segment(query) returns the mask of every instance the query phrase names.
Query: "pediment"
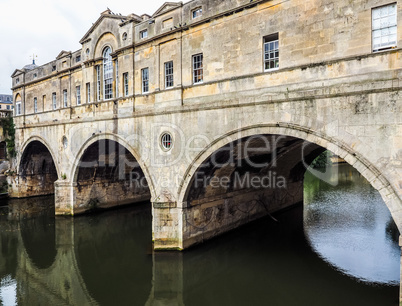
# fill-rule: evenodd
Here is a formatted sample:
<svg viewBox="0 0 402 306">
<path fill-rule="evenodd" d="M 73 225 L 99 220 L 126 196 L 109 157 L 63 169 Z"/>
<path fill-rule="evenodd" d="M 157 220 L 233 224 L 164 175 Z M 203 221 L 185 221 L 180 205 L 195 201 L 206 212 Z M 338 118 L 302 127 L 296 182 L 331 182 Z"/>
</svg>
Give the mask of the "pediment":
<svg viewBox="0 0 402 306">
<path fill-rule="evenodd" d="M 16 69 L 11 76 L 12 78 L 22 74 L 24 73 L 24 71 L 19 69 Z"/>
<path fill-rule="evenodd" d="M 57 57 L 55 58 L 58 60 L 65 57 L 71 56 L 72 52 L 71 54 L 71 51 L 63 51 L 65 50 L 61 51 Z"/>
<path fill-rule="evenodd" d="M 167 12 L 180 7 L 182 6 L 182 2 L 165 2 L 153 15 L 152 17 L 154 18 Z"/>
<path fill-rule="evenodd" d="M 119 23 L 123 23 L 129 20 L 131 18 L 130 17 L 119 15 L 121 14 L 115 14 L 111 11 L 108 8 L 106 11 L 102 12 L 100 17 L 98 19 L 92 26 L 80 41 L 81 44 L 83 44 L 90 39 L 91 34 L 100 26 L 103 20 L 108 19 L 113 19 L 118 20 Z"/>
</svg>

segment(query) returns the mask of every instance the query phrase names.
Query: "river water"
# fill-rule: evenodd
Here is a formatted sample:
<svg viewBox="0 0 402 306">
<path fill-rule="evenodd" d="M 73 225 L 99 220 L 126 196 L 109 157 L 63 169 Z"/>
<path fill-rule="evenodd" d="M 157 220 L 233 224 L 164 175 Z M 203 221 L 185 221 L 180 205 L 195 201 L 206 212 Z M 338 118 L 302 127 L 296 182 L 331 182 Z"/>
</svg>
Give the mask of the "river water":
<svg viewBox="0 0 402 306">
<path fill-rule="evenodd" d="M 312 174 L 305 174 L 305 205 L 276 215 L 277 222 L 270 218 L 260 220 L 183 252 L 152 253 L 151 216 L 150 203 L 74 218 L 53 218 L 52 198 L 36 198 L 23 201 L 10 200 L 7 206 L 0 207 L 0 304 L 5 305 L 398 305 L 400 251 L 397 241 L 399 234 L 381 197 L 357 172 L 347 165 L 343 165 L 328 172 L 325 180 L 333 184 L 339 178 L 336 187 L 316 179 Z"/>
</svg>

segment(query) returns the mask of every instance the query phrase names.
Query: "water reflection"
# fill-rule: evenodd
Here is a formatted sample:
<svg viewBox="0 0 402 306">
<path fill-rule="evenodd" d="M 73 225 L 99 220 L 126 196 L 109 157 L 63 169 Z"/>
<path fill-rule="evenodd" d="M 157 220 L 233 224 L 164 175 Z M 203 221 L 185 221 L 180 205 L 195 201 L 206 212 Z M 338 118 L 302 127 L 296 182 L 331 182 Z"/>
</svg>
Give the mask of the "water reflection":
<svg viewBox="0 0 402 306">
<path fill-rule="evenodd" d="M 367 282 L 399 285 L 399 271 L 400 249 L 398 245 L 398 238 L 399 234 L 387 208 L 378 192 L 372 188 L 369 184 L 358 172 L 348 165 L 341 165 L 327 174 L 332 181 L 331 177 L 340 176 L 339 184 L 335 187 L 313 177 L 307 173 L 305 180 L 305 211 L 304 215 L 306 235 L 315 251 L 325 260 L 343 272 Z"/>
<path fill-rule="evenodd" d="M 365 284 L 334 269 L 314 253 L 303 232 L 303 206 L 277 215 L 278 223 L 269 218 L 260 220 L 182 253 L 172 252 L 152 254 L 151 249 L 151 211 L 149 202 L 143 205 L 74 218 L 54 218 L 52 208 L 40 211 L 28 203 L 18 205 L 14 203 L 8 208 L 0 208 L 0 227 L 1 231 L 0 248 L 0 304 L 39 305 L 268 305 L 395 305 L 398 300 L 398 286 L 393 286 L 394 281 L 389 281 L 386 286 Z M 361 213 L 375 224 L 367 224 L 355 216 L 350 216 L 336 203 L 320 214 L 313 201 L 309 201 L 309 210 L 305 211 L 310 232 L 309 239 L 320 246 L 326 245 L 318 229 L 318 224 L 327 235 L 341 223 L 361 225 L 362 231 L 382 237 L 371 241 L 370 248 L 383 247 L 381 240 L 392 242 L 395 233 L 392 223 L 375 208 L 364 207 Z M 336 197 L 330 190 L 327 196 L 320 195 L 315 188 L 322 188 L 313 182 L 312 187 L 306 193 L 311 199 Z M 340 214 L 342 222 L 334 220 L 334 214 Z M 357 209 L 356 200 L 348 206 Z M 373 195 L 363 196 L 363 203 Z M 343 236 L 354 236 L 343 230 Z M 348 249 L 352 255 L 361 254 Z M 339 239 L 336 229 L 333 234 Z M 311 233 L 317 233 L 317 239 Z"/>
</svg>

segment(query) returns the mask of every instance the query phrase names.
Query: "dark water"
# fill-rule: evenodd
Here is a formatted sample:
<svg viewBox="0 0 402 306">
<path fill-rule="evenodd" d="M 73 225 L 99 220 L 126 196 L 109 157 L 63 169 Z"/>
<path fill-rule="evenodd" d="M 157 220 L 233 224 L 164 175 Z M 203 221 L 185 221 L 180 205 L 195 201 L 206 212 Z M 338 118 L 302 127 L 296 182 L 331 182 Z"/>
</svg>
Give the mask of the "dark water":
<svg viewBox="0 0 402 306">
<path fill-rule="evenodd" d="M 377 193 L 354 172 L 349 169 L 341 169 L 342 182 L 334 189 L 306 177 L 306 205 L 277 215 L 278 223 L 268 217 L 182 253 L 151 253 L 151 210 L 148 204 L 83 217 L 54 219 L 52 208 L 46 208 L 53 198 L 35 198 L 25 202 L 15 201 L 0 209 L 0 300 L 3 305 L 227 305 L 398 305 L 399 251 L 395 238 L 397 234 L 385 206 Z"/>
</svg>

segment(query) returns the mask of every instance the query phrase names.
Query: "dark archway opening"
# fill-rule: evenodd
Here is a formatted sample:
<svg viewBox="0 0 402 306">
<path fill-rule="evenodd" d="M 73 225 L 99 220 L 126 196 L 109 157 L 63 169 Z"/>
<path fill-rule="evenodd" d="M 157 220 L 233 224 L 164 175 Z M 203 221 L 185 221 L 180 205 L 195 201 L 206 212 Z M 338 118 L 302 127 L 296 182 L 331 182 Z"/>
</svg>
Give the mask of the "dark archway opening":
<svg viewBox="0 0 402 306">
<path fill-rule="evenodd" d="M 315 158 L 323 152 L 324 148 L 298 138 L 281 135 L 255 135 L 237 140 L 222 147 L 216 151 L 200 165 L 193 177 L 185 197 L 187 208 L 185 216 L 186 228 L 184 239 L 196 243 L 212 237 L 277 211 L 303 202 L 303 180 L 306 169 Z"/>
<path fill-rule="evenodd" d="M 77 203 L 76 212 L 91 211 L 102 208 L 106 208 L 138 202 L 149 201 L 151 197 L 147 181 L 139 164 L 132 154 L 123 146 L 115 141 L 106 139 L 95 142 L 86 149 L 79 163 L 76 178 L 76 188 Z"/>
<path fill-rule="evenodd" d="M 303 207 L 299 204 L 303 204 L 304 182 L 306 170 L 319 155 L 326 150 L 322 147 L 295 137 L 276 135 L 256 135 L 238 140 L 222 147 L 217 150 L 202 163 L 193 176 L 185 195 L 187 207 L 185 214 L 185 226 L 184 241 L 185 247 L 198 243 L 280 210 L 285 210 L 296 205 L 298 213 L 285 227 L 280 225 L 283 220 L 279 218 L 278 228 L 296 228 L 289 236 L 298 237 L 305 243 L 305 237 L 303 229 Z M 398 234 L 394 225 L 386 217 L 383 226 L 386 230 L 382 233 L 387 239 L 395 241 Z M 348 218 L 346 211 L 343 221 L 348 220 L 355 223 L 357 218 Z M 285 184 L 278 186 L 280 176 L 284 178 Z M 347 278 L 341 273 L 333 273 L 338 278 Z M 332 214 L 323 222 L 328 226 L 331 216 L 333 221 Z M 366 222 L 364 226 L 375 227 L 372 222 Z M 316 261 L 322 259 L 314 253 L 312 257 Z M 367 214 L 372 217 L 372 211 L 366 207 Z M 309 253 L 310 249 L 308 244 L 302 244 Z M 256 252 L 254 246 L 249 245 L 251 252 Z M 284 238 L 283 233 L 279 233 L 278 240 Z M 319 172 L 324 173 L 324 169 L 315 169 Z M 396 293 L 395 287 L 388 291 Z M 380 196 L 372 187 L 372 192 Z M 315 213 L 311 217 L 320 218 Z M 367 258 L 370 256 L 362 256 L 359 258 Z M 327 265 L 324 261 L 320 265 Z M 364 182 L 371 187 L 368 181 Z M 386 204 L 382 207 L 387 210 Z M 338 239 L 333 239 L 336 244 Z M 267 237 L 272 233 L 266 233 Z M 232 254 L 235 252 L 226 252 Z"/>
<path fill-rule="evenodd" d="M 54 194 L 54 183 L 58 178 L 56 167 L 51 154 L 45 145 L 38 141 L 32 141 L 25 149 L 20 162 L 18 175 L 20 179 L 19 182 L 19 197 L 23 197 Z"/>
<path fill-rule="evenodd" d="M 8 159 L 7 158 L 7 147 L 6 142 L 2 141 L 4 142 L 0 142 L 0 161 Z"/>
</svg>

